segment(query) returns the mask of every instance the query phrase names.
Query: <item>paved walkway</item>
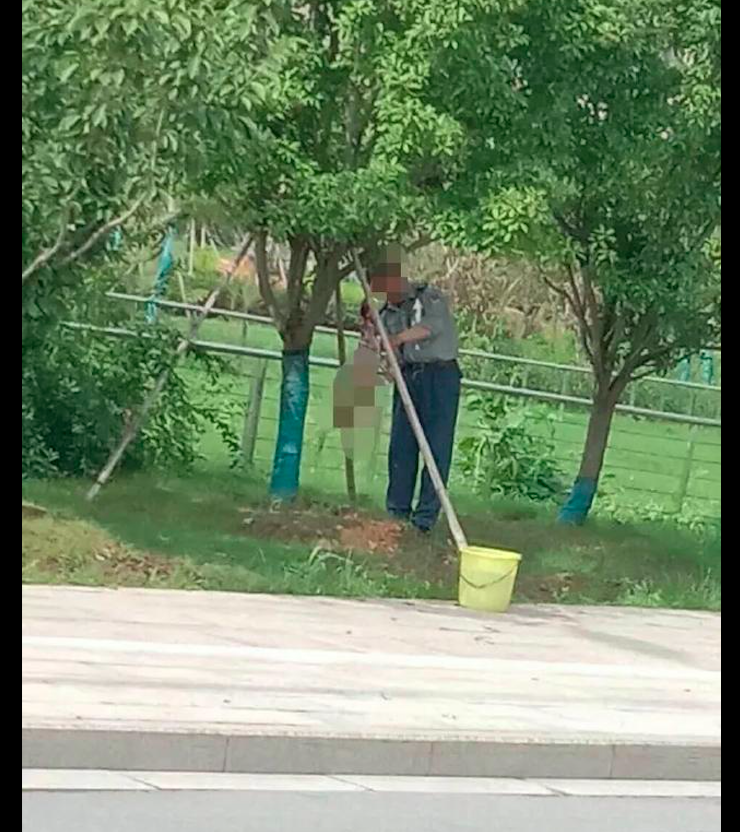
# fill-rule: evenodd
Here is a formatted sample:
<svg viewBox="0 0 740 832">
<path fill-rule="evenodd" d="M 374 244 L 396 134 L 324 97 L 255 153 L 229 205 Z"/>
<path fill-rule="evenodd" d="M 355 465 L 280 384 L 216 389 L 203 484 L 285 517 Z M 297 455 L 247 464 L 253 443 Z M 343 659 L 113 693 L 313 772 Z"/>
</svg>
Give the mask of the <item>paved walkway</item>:
<svg viewBox="0 0 740 832">
<path fill-rule="evenodd" d="M 518 606 L 505 616 L 485 616 L 442 604 L 175 592 L 27 587 L 23 589 L 23 698 L 24 764 L 33 767 L 62 767 L 381 774 L 714 779 L 720 771 L 720 616 L 710 614 L 565 607 Z"/>
</svg>

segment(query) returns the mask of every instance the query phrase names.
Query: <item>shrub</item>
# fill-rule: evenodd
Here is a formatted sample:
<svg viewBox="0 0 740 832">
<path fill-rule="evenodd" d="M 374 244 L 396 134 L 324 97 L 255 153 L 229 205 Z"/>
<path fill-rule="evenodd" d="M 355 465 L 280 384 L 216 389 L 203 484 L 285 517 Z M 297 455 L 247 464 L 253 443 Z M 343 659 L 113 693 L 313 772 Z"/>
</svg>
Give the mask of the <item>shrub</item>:
<svg viewBox="0 0 740 832">
<path fill-rule="evenodd" d="M 564 495 L 566 476 L 554 459 L 554 443 L 530 432 L 526 424 L 524 412 L 511 408 L 503 397 L 475 395 L 468 396 L 467 410 L 478 413 L 477 429 L 475 435 L 460 440 L 461 470 L 478 494 L 485 497 L 501 495 L 546 502 Z"/>
<path fill-rule="evenodd" d="M 148 326 L 144 337 L 117 339 L 60 327 L 49 334 L 42 343 L 24 349 L 22 359 L 22 477 L 45 476 L 52 474 L 88 475 L 100 468 L 119 439 L 126 422 L 140 405 L 156 377 L 172 358 L 176 334 Z M 126 455 L 123 467 L 134 469 L 150 466 L 187 468 L 196 460 L 198 442 L 205 427 L 213 423 L 233 447 L 237 440 L 229 435 L 228 421 L 213 390 L 220 386 L 220 363 L 203 356 L 193 357 L 207 369 L 209 382 L 197 395 L 180 369 L 173 372 L 145 427 Z"/>
</svg>

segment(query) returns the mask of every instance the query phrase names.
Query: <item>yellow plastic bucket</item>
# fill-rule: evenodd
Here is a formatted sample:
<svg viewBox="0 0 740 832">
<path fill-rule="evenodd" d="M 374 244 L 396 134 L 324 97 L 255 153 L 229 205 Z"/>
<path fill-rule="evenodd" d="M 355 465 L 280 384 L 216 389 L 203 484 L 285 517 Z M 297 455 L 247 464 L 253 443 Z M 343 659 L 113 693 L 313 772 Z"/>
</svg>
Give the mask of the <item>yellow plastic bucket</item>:
<svg viewBox="0 0 740 832">
<path fill-rule="evenodd" d="M 478 547 L 467 547 L 461 551 L 458 600 L 461 606 L 475 610 L 501 613 L 506 611 L 510 605 L 521 556 L 516 552 Z"/>
</svg>

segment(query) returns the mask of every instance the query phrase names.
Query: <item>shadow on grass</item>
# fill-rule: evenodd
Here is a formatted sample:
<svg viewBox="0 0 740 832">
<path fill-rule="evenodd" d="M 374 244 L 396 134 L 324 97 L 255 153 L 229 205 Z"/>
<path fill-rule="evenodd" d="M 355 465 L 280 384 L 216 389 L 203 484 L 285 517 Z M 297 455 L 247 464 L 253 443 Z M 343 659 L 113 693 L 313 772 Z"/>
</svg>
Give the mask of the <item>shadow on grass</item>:
<svg viewBox="0 0 740 832">
<path fill-rule="evenodd" d="M 83 499 L 86 483 L 70 480 L 25 483 L 23 495 L 48 508 L 61 520 L 84 521 L 134 552 L 178 559 L 177 586 L 226 590 L 355 596 L 359 597 L 456 598 L 457 564 L 442 523 L 429 538 L 407 530 L 390 536 L 393 545 L 383 543 L 383 515 L 378 505 L 368 499 L 351 508 L 340 499 L 307 490 L 294 505 L 273 512 L 263 482 L 235 473 L 180 478 L 153 474 L 124 477 L 112 484 L 92 506 Z M 605 604 L 715 610 L 721 609 L 721 535 L 690 533 L 668 523 L 629 525 L 596 520 L 579 529 L 555 524 L 552 508 L 504 501 L 485 504 L 475 500 L 461 500 L 462 521 L 472 544 L 519 551 L 523 556 L 516 597 L 518 601 Z M 59 537 L 49 532 L 46 543 L 34 534 L 35 558 L 46 545 L 47 580 L 49 562 L 67 570 L 58 556 Z M 66 577 L 74 582 L 91 582 L 88 567 L 75 562 L 77 571 Z M 159 586 L 168 577 L 155 569 Z M 24 554 L 29 530 L 24 526 Z M 105 574 L 95 579 L 105 583 Z"/>
</svg>

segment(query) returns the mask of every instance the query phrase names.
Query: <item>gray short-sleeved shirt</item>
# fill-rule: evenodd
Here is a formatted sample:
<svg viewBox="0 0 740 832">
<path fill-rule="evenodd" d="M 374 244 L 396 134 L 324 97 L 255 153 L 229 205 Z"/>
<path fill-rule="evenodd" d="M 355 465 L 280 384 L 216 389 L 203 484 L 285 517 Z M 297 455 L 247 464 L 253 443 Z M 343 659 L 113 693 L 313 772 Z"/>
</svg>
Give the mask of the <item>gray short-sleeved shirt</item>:
<svg viewBox="0 0 740 832">
<path fill-rule="evenodd" d="M 391 336 L 418 324 L 428 328 L 432 334 L 427 338 L 412 344 L 406 344 L 401 348 L 402 358 L 405 363 L 428 363 L 457 360 L 458 356 L 458 337 L 456 325 L 448 304 L 443 294 L 434 287 L 422 285 L 414 285 L 408 298 L 398 305 L 386 304 L 381 311 L 382 320 Z"/>
</svg>

